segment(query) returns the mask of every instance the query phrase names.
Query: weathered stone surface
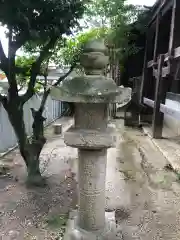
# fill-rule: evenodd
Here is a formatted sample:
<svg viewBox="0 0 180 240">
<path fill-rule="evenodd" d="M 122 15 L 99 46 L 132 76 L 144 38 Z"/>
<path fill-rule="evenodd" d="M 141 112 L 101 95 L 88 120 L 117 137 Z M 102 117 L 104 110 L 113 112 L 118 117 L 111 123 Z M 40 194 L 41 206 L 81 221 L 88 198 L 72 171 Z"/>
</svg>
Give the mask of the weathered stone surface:
<svg viewBox="0 0 180 240">
<path fill-rule="evenodd" d="M 81 103 L 76 103 L 75 106 L 75 128 L 79 130 L 82 129 L 92 130 L 106 131 L 107 125 L 107 105 L 103 103 L 102 104 L 98 104 L 86 103 L 87 104 Z"/>
<path fill-rule="evenodd" d="M 112 128 L 107 129 L 105 132 L 103 132 L 95 130 L 78 130 L 74 128 L 70 128 L 65 134 L 64 136 L 64 140 L 67 145 L 73 147 L 87 149 L 99 149 L 113 147 L 115 146 L 116 139 L 116 135 L 113 130 Z"/>
<path fill-rule="evenodd" d="M 116 102 L 120 103 L 120 104 L 125 102 L 125 104 L 124 105 L 128 103 L 131 99 L 131 89 L 129 88 L 117 87 L 115 83 L 112 79 L 97 75 L 89 75 L 87 76 L 77 77 L 77 78 L 65 80 L 61 86 L 54 87 L 51 91 L 51 95 L 53 99 L 58 100 L 60 99 L 64 101 L 70 102 L 95 103 L 116 103 Z"/>
<path fill-rule="evenodd" d="M 104 40 L 102 39 L 97 39 L 99 40 L 93 39 L 95 40 L 92 40 L 86 43 L 85 47 L 84 48 L 84 53 L 88 53 L 87 52 L 91 53 L 95 52 L 98 53 L 102 53 L 106 54 L 107 53 L 107 49 L 104 43 Z M 103 68 L 107 65 L 105 63 L 102 68 Z M 84 66 L 83 62 L 81 62 L 81 65 Z M 94 68 L 96 68 L 95 66 Z"/>
<path fill-rule="evenodd" d="M 79 159 L 78 166 L 79 170 L 78 174 L 79 192 L 79 208 L 77 216 L 72 219 L 70 229 L 66 239 L 77 240 L 92 240 L 99 239 L 114 240 L 116 233 L 115 229 L 111 229 L 112 225 L 115 226 L 115 219 L 114 214 L 111 213 L 111 219 L 105 217 L 105 182 L 106 174 L 107 148 L 113 146 L 114 139 L 112 130 L 111 132 L 107 129 L 108 115 L 107 109 L 109 103 L 113 103 L 117 101 L 124 106 L 131 100 L 131 90 L 128 88 L 118 87 L 112 79 L 102 75 L 103 71 L 108 62 L 108 58 L 105 54 L 106 50 L 104 43 L 98 40 L 94 40 L 87 44 L 81 57 L 81 64 L 84 68 L 85 72 L 84 76 L 77 77 L 73 79 L 67 79 L 58 87 L 52 89 L 51 94 L 53 98 L 75 103 L 74 128 L 69 130 L 65 135 L 65 144 L 78 148 L 78 155 Z"/>
<path fill-rule="evenodd" d="M 65 133 L 64 139 L 66 144 L 73 147 L 92 149 L 99 149 L 106 148 L 114 146 L 115 140 L 115 135 L 113 129 L 109 128 L 107 128 L 107 105 L 103 103 L 104 104 L 92 104 L 76 103 L 75 106 L 75 126 Z"/>
<path fill-rule="evenodd" d="M 79 156 L 79 220 L 79 226 L 84 229 L 92 231 L 99 230 L 104 228 L 105 220 L 105 187 L 104 189 L 106 172 L 107 151 L 103 149 L 103 150 L 94 151 L 90 150 L 79 150 L 78 154 Z"/>
<path fill-rule="evenodd" d="M 81 65 L 84 67 L 86 75 L 73 78 L 73 79 L 68 78 L 59 86 L 52 88 L 51 93 L 52 98 L 69 102 L 84 103 L 114 103 L 118 102 L 124 105 L 130 101 L 131 97 L 131 89 L 129 88 L 117 87 L 116 83 L 111 78 L 105 77 L 102 73 L 108 62 L 108 57 L 104 55 L 106 49 L 103 42 L 95 40 L 91 42 L 85 47 L 84 52 L 81 57 Z"/>
<path fill-rule="evenodd" d="M 81 57 L 81 62 L 84 67 L 86 70 L 86 74 L 91 74 L 89 73 L 97 74 L 102 71 L 102 70 L 106 64 L 107 64 L 109 59 L 108 56 L 104 56 L 104 54 L 99 52 L 90 52 L 88 53 L 84 53 Z"/>
<path fill-rule="evenodd" d="M 123 239 L 122 233 L 121 229 L 119 230 L 116 229 L 115 214 L 114 212 L 106 212 L 105 215 L 105 225 L 104 229 L 101 230 L 103 231 L 95 231 L 93 232 L 87 231 L 79 227 L 77 219 L 78 217 L 78 212 L 74 211 L 73 210 L 70 214 L 70 219 L 69 219 L 65 235 L 64 240 L 109 240 L 119 240 Z"/>
</svg>

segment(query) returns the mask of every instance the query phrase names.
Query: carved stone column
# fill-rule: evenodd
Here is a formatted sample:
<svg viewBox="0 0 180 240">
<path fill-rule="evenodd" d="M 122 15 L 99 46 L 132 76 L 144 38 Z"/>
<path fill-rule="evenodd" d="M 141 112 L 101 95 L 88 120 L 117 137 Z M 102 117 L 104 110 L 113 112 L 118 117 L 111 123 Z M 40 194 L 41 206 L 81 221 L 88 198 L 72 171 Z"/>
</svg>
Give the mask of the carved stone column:
<svg viewBox="0 0 180 240">
<path fill-rule="evenodd" d="M 105 213 L 105 186 L 106 174 L 107 148 L 114 146 L 115 142 L 114 131 L 107 126 L 108 119 L 108 104 L 118 101 L 124 105 L 130 101 L 131 90 L 126 88 L 118 88 L 113 80 L 102 75 L 108 62 L 108 58 L 105 54 L 106 50 L 103 41 L 92 41 L 87 44 L 81 57 L 81 63 L 85 70 L 85 75 L 69 80 L 65 80 L 61 87 L 59 87 L 52 89 L 51 94 L 55 99 L 60 99 L 64 101 L 74 102 L 75 106 L 75 125 L 65 133 L 64 140 L 67 145 L 73 147 L 78 148 L 78 163 L 79 203 L 79 208 L 77 212 L 75 211 L 70 217 L 65 239 L 76 240 L 89 240 L 104 239 L 113 240 L 116 234 L 115 227 L 115 217 L 114 213 Z"/>
</svg>

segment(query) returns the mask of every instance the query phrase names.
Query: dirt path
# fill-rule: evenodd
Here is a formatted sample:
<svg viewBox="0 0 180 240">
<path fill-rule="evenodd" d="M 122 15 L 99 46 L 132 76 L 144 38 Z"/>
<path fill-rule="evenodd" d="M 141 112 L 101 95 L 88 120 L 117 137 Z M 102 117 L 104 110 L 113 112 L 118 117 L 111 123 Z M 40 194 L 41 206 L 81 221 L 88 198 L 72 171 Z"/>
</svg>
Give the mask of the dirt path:
<svg viewBox="0 0 180 240">
<path fill-rule="evenodd" d="M 122 127 L 122 123 L 118 122 L 119 132 L 121 132 L 123 141 L 119 145 L 118 152 L 119 150 L 117 161 L 118 160 L 120 176 L 121 178 L 123 174 L 126 183 L 124 186 L 124 193 L 126 196 L 126 202 L 121 202 L 119 209 L 116 213 L 117 219 L 122 231 L 124 240 L 128 240 L 132 239 L 139 240 L 161 240 L 159 239 L 168 240 L 176 240 L 180 239 L 180 184 L 178 181 L 178 176 L 164 168 L 167 164 L 166 160 L 147 137 L 139 130 Z"/>
<path fill-rule="evenodd" d="M 33 239 L 41 240 L 48 239 L 60 239 L 61 236 L 64 230 L 63 228 L 66 222 L 69 210 L 76 207 L 77 197 L 76 189 L 77 183 L 73 174 L 72 170 L 77 150 L 66 147 L 63 141 L 63 138 L 59 136 L 54 136 L 52 127 L 49 127 L 46 131 L 48 141 L 41 155 L 41 169 L 45 177 L 47 177 L 48 186 L 44 188 L 27 189 L 24 183 L 26 176 L 25 167 L 17 149 L 4 157 L 4 161 L 9 161 L 13 160 L 14 167 L 8 175 L 0 177 L 0 239 L 5 240 L 18 239 L 16 240 Z M 67 129 L 72 120 L 64 118 L 59 121 L 63 124 L 65 130 Z"/>
<path fill-rule="evenodd" d="M 116 216 L 119 227 L 122 231 L 124 240 L 128 240 L 132 239 L 139 240 L 175 240 L 180 239 L 180 184 L 177 180 L 177 176 L 173 173 L 165 170 L 166 160 L 151 142 L 140 130 L 124 128 L 122 121 L 119 120 L 112 123 L 117 126 L 118 138 L 117 148 L 108 150 L 107 179 L 106 185 L 107 189 L 107 196 L 106 198 L 107 208 L 117 208 L 116 212 Z M 14 166 L 13 171 L 8 175 L 0 177 L 0 239 L 5 240 L 18 239 L 16 240 L 33 239 L 42 240 L 59 239 L 62 234 L 69 210 L 76 207 L 77 201 L 77 158 L 77 151 L 64 145 L 63 137 L 53 135 L 51 126 L 46 132 L 48 137 L 48 141 L 41 155 L 41 167 L 44 176 L 48 177 L 48 186 L 43 189 L 27 189 L 24 184 L 25 176 L 25 168 L 22 160 L 17 150 L 7 155 L 5 159 L 9 161 L 13 158 Z M 68 127 L 70 123 L 68 119 L 63 119 L 64 131 Z"/>
</svg>

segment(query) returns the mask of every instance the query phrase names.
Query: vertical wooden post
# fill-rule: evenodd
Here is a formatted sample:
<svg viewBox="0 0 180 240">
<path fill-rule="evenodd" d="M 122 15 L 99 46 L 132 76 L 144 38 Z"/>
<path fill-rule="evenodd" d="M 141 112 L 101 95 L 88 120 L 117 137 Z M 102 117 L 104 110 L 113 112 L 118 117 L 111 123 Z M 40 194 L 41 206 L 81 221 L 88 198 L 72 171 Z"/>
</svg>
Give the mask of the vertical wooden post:
<svg viewBox="0 0 180 240">
<path fill-rule="evenodd" d="M 175 74 L 173 73 L 177 66 L 177 60 L 173 59 L 174 53 L 174 49 L 176 44 L 177 34 L 178 30 L 175 28 L 178 28 L 179 23 L 177 17 L 179 13 L 177 7 L 179 7 L 179 0 L 173 0 L 172 14 L 171 21 L 170 32 L 169 43 L 168 56 L 169 58 L 168 63 L 169 71 L 170 75 L 169 80 L 170 83 L 169 83 L 171 87 L 171 91 L 176 92 L 178 92 L 179 86 L 179 81 L 177 81 L 173 75 Z"/>
<path fill-rule="evenodd" d="M 162 138 L 163 122 L 164 118 L 164 114 L 160 112 L 160 104 L 165 102 L 166 94 L 163 81 L 165 81 L 166 80 L 162 78 L 162 72 L 164 61 L 164 56 L 165 55 L 161 54 L 158 61 L 158 75 L 156 80 L 155 97 L 153 115 L 153 121 L 152 130 L 153 138 Z"/>
<path fill-rule="evenodd" d="M 152 42 L 152 30 L 150 28 L 147 30 L 146 37 L 146 43 L 145 48 L 144 61 L 142 75 L 142 79 L 140 88 L 139 103 L 142 104 L 143 104 L 143 97 L 146 96 L 147 98 L 147 88 L 149 87 L 147 87 L 150 80 L 151 80 L 152 74 L 148 74 L 152 72 L 151 70 L 150 72 L 147 66 L 148 60 L 148 55 L 149 47 L 151 46 Z"/>
<path fill-rule="evenodd" d="M 168 52 L 170 57 L 173 55 L 174 46 L 174 42 L 175 26 L 176 14 L 177 0 L 174 0 L 173 4 L 172 13 L 171 24 L 170 35 L 169 44 L 169 48 Z"/>
<path fill-rule="evenodd" d="M 150 88 L 149 88 L 152 83 L 153 74 L 152 73 L 152 68 L 148 68 L 147 64 L 150 57 L 152 60 L 154 56 L 149 56 L 149 51 L 151 50 L 151 47 L 154 47 L 154 42 L 152 38 L 153 36 L 152 31 L 153 30 L 149 28 L 147 31 L 146 42 L 145 53 L 144 58 L 144 62 L 142 75 L 142 79 L 140 87 L 139 100 L 139 104 L 142 105 L 140 104 L 144 105 L 143 103 L 143 99 L 144 97 L 148 97 L 149 99 Z M 141 122 L 152 121 L 152 115 L 153 109 L 147 107 L 146 106 L 142 112 L 140 109 L 139 117 L 139 121 Z"/>
<path fill-rule="evenodd" d="M 139 101 L 140 104 L 143 104 L 144 91 L 147 79 L 147 59 L 148 43 L 148 35 L 147 33 L 146 40 L 145 52 L 144 59 L 143 69 L 142 76 L 142 80 L 140 88 L 140 92 Z"/>
<path fill-rule="evenodd" d="M 156 26 L 155 39 L 154 50 L 153 54 L 153 58 L 154 64 L 157 60 L 157 58 L 158 52 L 157 54 L 158 44 L 158 40 L 159 32 L 160 18 L 160 13 L 158 13 L 156 20 Z"/>
</svg>

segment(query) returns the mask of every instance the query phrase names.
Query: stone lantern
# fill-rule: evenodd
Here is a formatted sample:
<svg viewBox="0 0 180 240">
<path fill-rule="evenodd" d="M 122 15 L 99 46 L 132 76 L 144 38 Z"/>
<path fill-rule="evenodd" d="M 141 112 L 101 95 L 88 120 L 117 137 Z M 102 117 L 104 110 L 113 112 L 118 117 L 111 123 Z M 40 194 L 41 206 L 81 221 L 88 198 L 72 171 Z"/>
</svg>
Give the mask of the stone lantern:
<svg viewBox="0 0 180 240">
<path fill-rule="evenodd" d="M 64 135 L 64 140 L 67 145 L 78 149 L 78 175 L 79 197 L 79 209 L 71 214 L 64 239 L 75 240 L 92 240 L 101 239 L 114 240 L 116 235 L 115 226 L 115 214 L 111 212 L 105 212 L 105 187 L 106 173 L 107 149 L 114 146 L 116 141 L 114 131 L 108 127 L 108 104 L 119 102 L 124 106 L 131 100 L 131 89 L 127 88 L 118 87 L 112 79 L 103 76 L 104 69 L 108 63 L 108 56 L 106 56 L 106 48 L 102 40 L 93 40 L 86 44 L 84 51 L 80 59 L 81 64 L 84 68 L 85 74 L 71 79 L 67 79 L 58 87 L 51 89 L 51 96 L 55 99 L 74 103 L 75 107 L 74 124 Z"/>
</svg>

